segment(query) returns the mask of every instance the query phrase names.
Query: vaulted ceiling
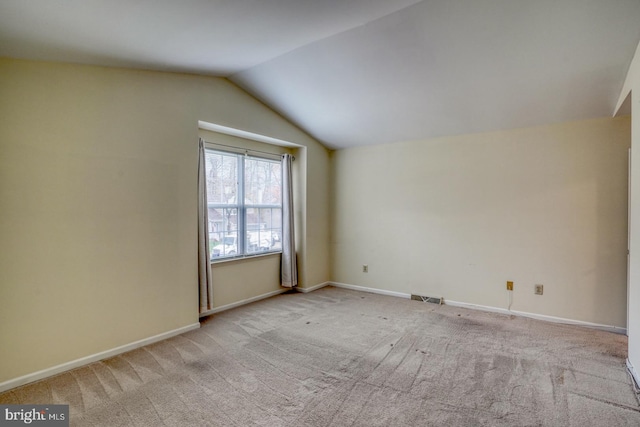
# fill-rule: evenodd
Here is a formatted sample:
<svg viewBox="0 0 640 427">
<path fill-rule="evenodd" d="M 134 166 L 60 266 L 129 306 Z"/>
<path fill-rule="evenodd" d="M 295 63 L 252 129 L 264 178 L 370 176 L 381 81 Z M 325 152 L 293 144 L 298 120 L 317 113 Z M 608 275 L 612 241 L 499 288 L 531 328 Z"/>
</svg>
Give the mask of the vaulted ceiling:
<svg viewBox="0 0 640 427">
<path fill-rule="evenodd" d="M 640 0 L 183 0 L 0 0 L 0 56 L 194 73 L 227 77 L 332 149 L 522 127 L 611 115 L 640 37 Z"/>
</svg>

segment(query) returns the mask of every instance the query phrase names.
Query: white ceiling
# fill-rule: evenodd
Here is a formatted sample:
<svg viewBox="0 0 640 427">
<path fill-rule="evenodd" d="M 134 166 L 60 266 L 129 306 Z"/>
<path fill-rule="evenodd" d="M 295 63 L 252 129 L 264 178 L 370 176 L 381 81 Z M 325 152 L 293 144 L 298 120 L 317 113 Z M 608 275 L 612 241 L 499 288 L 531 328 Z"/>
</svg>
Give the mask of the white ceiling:
<svg viewBox="0 0 640 427">
<path fill-rule="evenodd" d="M 640 36 L 640 0 L 136 0 L 0 0 L 0 56 L 186 72 L 226 76 L 331 148 L 339 148 L 528 126 L 611 115 Z"/>
</svg>

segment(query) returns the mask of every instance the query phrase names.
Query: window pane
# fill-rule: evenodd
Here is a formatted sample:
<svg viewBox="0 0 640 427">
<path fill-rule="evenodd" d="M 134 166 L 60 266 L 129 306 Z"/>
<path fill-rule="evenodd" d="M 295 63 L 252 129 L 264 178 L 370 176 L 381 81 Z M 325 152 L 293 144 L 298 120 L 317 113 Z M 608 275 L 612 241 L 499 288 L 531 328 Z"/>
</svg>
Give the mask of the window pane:
<svg viewBox="0 0 640 427">
<path fill-rule="evenodd" d="M 239 253 L 238 244 L 238 208 L 208 208 L 209 220 L 209 228 L 210 250 L 212 259 L 227 256 L 234 256 Z"/>
<path fill-rule="evenodd" d="M 259 252 L 281 250 L 281 215 L 282 211 L 281 208 L 246 208 L 246 215 L 247 232 L 245 245 L 247 253 L 255 253 Z"/>
<path fill-rule="evenodd" d="M 238 183 L 238 156 L 216 152 L 207 151 L 205 156 L 206 166 L 207 188 L 207 200 L 209 205 L 213 204 L 217 205 L 224 204 L 228 204 L 237 205 Z"/>
<path fill-rule="evenodd" d="M 248 157 L 245 161 L 245 169 L 244 173 L 245 181 L 245 203 L 249 205 L 281 205 L 281 164 L 277 162 L 253 158 Z"/>
<path fill-rule="evenodd" d="M 281 185 L 282 179 L 281 162 L 220 151 L 207 150 L 206 155 L 207 200 L 209 220 L 210 251 L 212 260 L 228 257 L 232 257 L 281 250 L 282 220 L 281 198 L 282 190 Z"/>
</svg>

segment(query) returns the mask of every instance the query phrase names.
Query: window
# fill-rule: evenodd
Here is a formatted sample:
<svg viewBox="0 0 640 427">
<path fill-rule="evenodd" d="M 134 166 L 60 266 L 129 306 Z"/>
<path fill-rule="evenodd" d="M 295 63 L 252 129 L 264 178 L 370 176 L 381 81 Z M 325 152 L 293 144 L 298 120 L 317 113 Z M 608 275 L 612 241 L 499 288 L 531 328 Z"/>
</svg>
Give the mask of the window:
<svg viewBox="0 0 640 427">
<path fill-rule="evenodd" d="M 280 161 L 220 151 L 206 150 L 207 203 L 208 208 L 210 251 L 212 260 L 228 257 L 237 257 L 281 250 L 282 212 L 282 174 Z"/>
</svg>

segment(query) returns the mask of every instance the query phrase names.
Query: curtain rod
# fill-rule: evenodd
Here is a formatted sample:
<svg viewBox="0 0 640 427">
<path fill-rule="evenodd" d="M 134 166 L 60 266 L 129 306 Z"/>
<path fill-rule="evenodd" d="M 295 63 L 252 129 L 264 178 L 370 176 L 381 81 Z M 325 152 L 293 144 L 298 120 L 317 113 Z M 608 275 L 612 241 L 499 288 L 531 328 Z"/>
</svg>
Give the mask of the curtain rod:
<svg viewBox="0 0 640 427">
<path fill-rule="evenodd" d="M 247 149 L 230 145 L 218 143 L 207 141 L 203 139 L 203 142 L 207 144 L 215 145 L 230 148 L 247 153 L 251 152 L 264 154 L 272 156 L 282 157 L 282 154 L 273 153 L 252 149 Z M 295 158 L 292 154 L 292 160 L 296 161 L 295 160 Z"/>
</svg>

